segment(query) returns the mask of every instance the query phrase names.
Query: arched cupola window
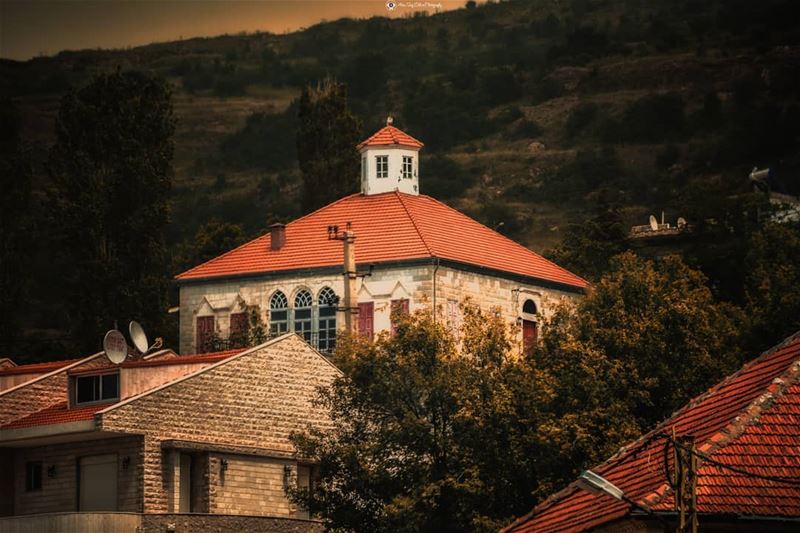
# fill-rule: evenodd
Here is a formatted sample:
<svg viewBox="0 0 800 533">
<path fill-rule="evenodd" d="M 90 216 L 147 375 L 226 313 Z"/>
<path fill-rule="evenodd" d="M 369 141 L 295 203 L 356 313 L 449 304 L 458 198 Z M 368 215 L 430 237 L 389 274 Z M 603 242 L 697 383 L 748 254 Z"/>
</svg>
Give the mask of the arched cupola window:
<svg viewBox="0 0 800 533">
<path fill-rule="evenodd" d="M 278 291 L 270 298 L 270 335 L 278 335 L 288 331 L 288 301 L 283 292 Z"/>
<path fill-rule="evenodd" d="M 526 351 L 530 350 L 536 343 L 538 338 L 538 329 L 537 316 L 538 310 L 535 303 L 532 299 L 528 299 L 523 303 L 522 310 L 522 322 L 523 344 L 523 349 Z"/>
<path fill-rule="evenodd" d="M 336 340 L 336 310 L 339 299 L 330 287 L 325 287 L 319 292 L 318 305 L 318 350 L 325 352 L 330 352 L 335 348 Z"/>
<path fill-rule="evenodd" d="M 305 290 L 301 290 L 296 295 L 294 301 L 294 331 L 299 334 L 310 344 L 312 340 L 312 297 L 309 291 Z"/>
</svg>

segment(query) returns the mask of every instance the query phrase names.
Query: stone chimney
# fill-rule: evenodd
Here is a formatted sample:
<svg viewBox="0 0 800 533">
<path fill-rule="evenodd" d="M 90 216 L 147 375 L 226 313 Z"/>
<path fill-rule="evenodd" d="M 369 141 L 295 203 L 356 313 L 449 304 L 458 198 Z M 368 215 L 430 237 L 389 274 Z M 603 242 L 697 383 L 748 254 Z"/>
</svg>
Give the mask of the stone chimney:
<svg viewBox="0 0 800 533">
<path fill-rule="evenodd" d="M 271 239 L 270 240 L 270 250 L 274 251 L 278 251 L 285 245 L 286 239 L 285 224 L 280 223 L 276 223 L 269 226 Z"/>
</svg>

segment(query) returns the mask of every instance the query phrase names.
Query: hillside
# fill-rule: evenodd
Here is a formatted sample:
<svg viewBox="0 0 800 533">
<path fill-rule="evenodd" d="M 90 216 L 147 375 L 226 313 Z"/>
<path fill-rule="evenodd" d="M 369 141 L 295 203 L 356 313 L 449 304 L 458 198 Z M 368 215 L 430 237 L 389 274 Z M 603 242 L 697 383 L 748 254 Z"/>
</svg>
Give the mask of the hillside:
<svg viewBox="0 0 800 533">
<path fill-rule="evenodd" d="M 172 221 L 168 238 L 175 249 L 213 217 L 240 225 L 253 235 L 271 222 L 299 216 L 299 178 L 294 143 L 296 115 L 292 102 L 303 86 L 331 74 L 348 84 L 351 107 L 362 120 L 364 136 L 376 130 L 391 113 L 397 125 L 427 143 L 421 164 L 421 189 L 541 252 L 560 243 L 569 224 L 583 221 L 595 211 L 601 190 L 618 204 L 627 224 L 643 224 L 649 214 L 664 211 L 669 221 L 681 215 L 694 224 L 713 215 L 714 201 L 748 190 L 747 176 L 753 166 L 771 166 L 789 193 L 800 194 L 798 139 L 800 119 L 800 5 L 790 0 L 732 1 L 575 0 L 564 2 L 538 0 L 495 3 L 428 16 L 420 15 L 402 19 L 337 20 L 289 34 L 240 34 L 155 44 L 131 49 L 73 51 L 23 62 L 0 62 L 0 89 L 17 103 L 24 117 L 24 134 L 35 156 L 38 191 L 48 186 L 44 165 L 60 98 L 70 87 L 86 83 L 95 73 L 117 68 L 154 71 L 172 84 L 177 124 Z"/>
</svg>

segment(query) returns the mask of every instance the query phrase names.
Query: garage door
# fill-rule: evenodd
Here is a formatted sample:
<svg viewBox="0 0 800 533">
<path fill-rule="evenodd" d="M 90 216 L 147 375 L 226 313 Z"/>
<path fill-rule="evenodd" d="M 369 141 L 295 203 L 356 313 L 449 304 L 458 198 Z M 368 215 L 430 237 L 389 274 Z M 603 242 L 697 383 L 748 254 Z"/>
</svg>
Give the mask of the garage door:
<svg viewBox="0 0 800 533">
<path fill-rule="evenodd" d="M 87 456 L 79 459 L 79 511 L 117 511 L 117 454 L 106 454 L 108 455 Z"/>
</svg>

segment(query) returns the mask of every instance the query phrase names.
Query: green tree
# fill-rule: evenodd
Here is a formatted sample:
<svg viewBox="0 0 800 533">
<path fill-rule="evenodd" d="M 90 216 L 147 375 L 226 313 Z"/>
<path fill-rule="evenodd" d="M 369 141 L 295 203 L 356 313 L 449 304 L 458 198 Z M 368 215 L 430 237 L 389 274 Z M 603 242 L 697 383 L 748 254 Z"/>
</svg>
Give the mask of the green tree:
<svg viewBox="0 0 800 533">
<path fill-rule="evenodd" d="M 618 205 L 610 199 L 606 193 L 601 193 L 594 216 L 580 224 L 570 224 L 561 243 L 553 250 L 548 255 L 554 262 L 591 280 L 595 280 L 608 270 L 611 258 L 624 251 L 627 247 L 626 241 L 627 235 L 626 227 Z"/>
<path fill-rule="evenodd" d="M 766 346 L 771 346 L 800 329 L 800 227 L 797 223 L 785 224 L 771 223 L 751 236 L 744 262 L 746 303 L 745 307 L 749 323 L 748 334 L 748 347 L 752 350 L 759 350 Z"/>
<path fill-rule="evenodd" d="M 31 164 L 20 137 L 21 121 L 17 107 L 9 100 L 2 100 L 0 104 L 0 123 L 4 124 L 0 132 L 0 214 L 0 354 L 10 354 L 20 351 L 18 343 L 22 335 L 21 311 L 24 307 L 26 293 L 31 285 L 29 262 L 32 254 L 31 243 L 34 239 L 31 233 L 33 229 L 31 182 Z"/>
<path fill-rule="evenodd" d="M 498 498 L 510 458 L 499 457 L 489 440 L 505 431 L 509 401 L 515 397 L 509 389 L 511 369 L 518 368 L 510 357 L 510 340 L 507 329 L 498 317 L 473 310 L 467 312 L 465 323 L 464 357 L 457 352 L 454 340 L 443 325 L 428 314 L 398 317 L 394 336 L 382 335 L 373 345 L 356 339 L 340 339 L 335 360 L 346 373 L 329 389 L 321 391 L 321 402 L 332 411 L 333 431 L 316 431 L 292 436 L 300 454 L 318 460 L 320 478 L 311 491 L 293 491 L 292 498 L 321 516 L 332 531 L 439 531 L 492 530 L 525 507 L 514 507 L 515 499 Z"/>
<path fill-rule="evenodd" d="M 201 264 L 237 247 L 247 241 L 247 236 L 243 228 L 238 224 L 223 222 L 218 219 L 212 219 L 199 228 L 193 237 L 188 239 L 179 245 L 173 259 L 173 272 L 178 273 Z"/>
<path fill-rule="evenodd" d="M 741 364 L 742 354 L 739 348 L 742 317 L 740 310 L 732 305 L 715 300 L 702 273 L 689 267 L 677 256 L 670 256 L 654 261 L 643 259 L 630 252 L 626 252 L 612 259 L 609 271 L 590 288 L 585 298 L 573 309 L 565 308 L 556 313 L 554 320 L 557 327 L 547 328 L 543 348 L 546 354 L 551 354 L 562 346 L 580 343 L 589 351 L 596 352 L 613 364 L 619 364 L 626 379 L 619 382 L 618 396 L 632 395 L 631 412 L 639 427 L 648 428 L 667 416 L 693 396 L 701 392 Z"/>
<path fill-rule="evenodd" d="M 348 109 L 346 87 L 331 78 L 326 78 L 314 88 L 307 86 L 303 89 L 299 103 L 299 126 L 297 136 L 297 151 L 299 164 L 302 174 L 302 204 L 304 212 L 309 212 L 358 189 L 359 159 L 356 146 L 359 141 L 361 126 L 357 117 Z"/>
<path fill-rule="evenodd" d="M 49 168 L 55 184 L 53 228 L 58 229 L 70 266 L 64 280 L 68 287 L 73 335 L 83 350 L 97 349 L 103 330 L 131 319 L 139 320 L 155 334 L 164 324 L 167 306 L 168 266 L 164 242 L 164 230 L 168 221 L 172 168 L 174 123 L 170 91 L 163 80 L 134 71 L 98 75 L 89 85 L 69 93 L 62 99 L 56 123 L 57 141 L 51 152 Z"/>
</svg>

